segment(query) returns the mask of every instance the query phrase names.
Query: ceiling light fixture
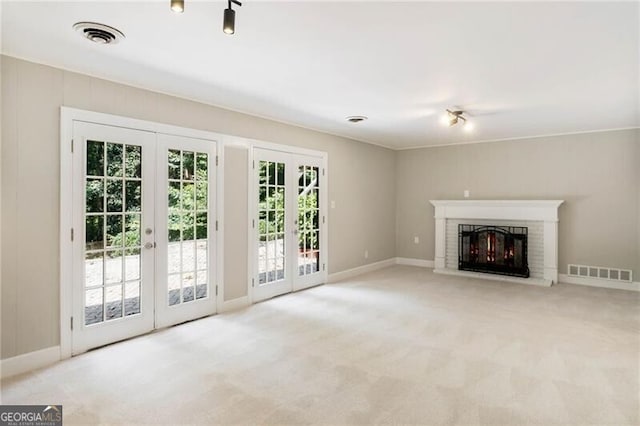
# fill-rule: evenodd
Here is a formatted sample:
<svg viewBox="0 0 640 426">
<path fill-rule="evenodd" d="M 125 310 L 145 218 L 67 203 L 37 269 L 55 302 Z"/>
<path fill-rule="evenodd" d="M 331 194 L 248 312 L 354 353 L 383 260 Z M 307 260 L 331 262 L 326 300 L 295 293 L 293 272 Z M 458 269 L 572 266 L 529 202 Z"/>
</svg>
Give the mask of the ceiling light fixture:
<svg viewBox="0 0 640 426">
<path fill-rule="evenodd" d="M 463 126 L 466 131 L 470 131 L 473 129 L 473 125 L 469 122 L 467 118 L 462 115 L 466 112 L 465 111 L 459 110 L 452 110 L 446 109 L 446 114 L 443 118 L 443 123 L 450 127 L 456 125 L 460 120 L 463 122 Z"/>
<path fill-rule="evenodd" d="M 235 33 L 235 12 L 232 8 L 232 3 L 238 6 L 242 6 L 241 2 L 237 0 L 228 0 L 228 8 L 224 9 L 223 32 L 226 34 L 231 35 Z"/>
<path fill-rule="evenodd" d="M 176 13 L 183 13 L 184 11 L 184 0 L 171 0 L 171 10 Z"/>
</svg>

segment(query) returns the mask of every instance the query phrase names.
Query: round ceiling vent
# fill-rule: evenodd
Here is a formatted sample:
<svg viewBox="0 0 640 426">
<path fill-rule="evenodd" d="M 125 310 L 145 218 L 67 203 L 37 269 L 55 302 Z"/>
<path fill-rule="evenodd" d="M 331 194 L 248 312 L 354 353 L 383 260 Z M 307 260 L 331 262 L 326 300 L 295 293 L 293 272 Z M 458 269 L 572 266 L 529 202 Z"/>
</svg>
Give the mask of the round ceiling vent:
<svg viewBox="0 0 640 426">
<path fill-rule="evenodd" d="M 125 37 L 123 33 L 115 28 L 106 25 L 93 22 L 79 22 L 73 25 L 73 28 L 89 40 L 101 44 L 115 44 Z"/>
<path fill-rule="evenodd" d="M 368 117 L 364 116 L 350 116 L 346 117 L 346 120 L 352 123 L 359 123 L 368 119 Z"/>
</svg>

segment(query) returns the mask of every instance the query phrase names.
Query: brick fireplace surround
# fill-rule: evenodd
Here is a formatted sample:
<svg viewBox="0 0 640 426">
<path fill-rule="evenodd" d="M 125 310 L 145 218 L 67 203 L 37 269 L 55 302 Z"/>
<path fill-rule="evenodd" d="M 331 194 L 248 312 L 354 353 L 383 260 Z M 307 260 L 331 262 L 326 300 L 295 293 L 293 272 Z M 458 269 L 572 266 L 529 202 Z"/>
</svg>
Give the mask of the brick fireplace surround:
<svg viewBox="0 0 640 426">
<path fill-rule="evenodd" d="M 558 209 L 564 200 L 429 200 L 435 206 L 435 267 L 434 272 L 438 273 L 473 277 L 545 286 L 550 286 L 558 281 Z M 461 223 L 482 225 L 513 226 L 527 226 L 530 230 L 529 255 L 528 259 L 531 272 L 530 278 L 524 278 L 458 270 L 457 225 Z"/>
</svg>

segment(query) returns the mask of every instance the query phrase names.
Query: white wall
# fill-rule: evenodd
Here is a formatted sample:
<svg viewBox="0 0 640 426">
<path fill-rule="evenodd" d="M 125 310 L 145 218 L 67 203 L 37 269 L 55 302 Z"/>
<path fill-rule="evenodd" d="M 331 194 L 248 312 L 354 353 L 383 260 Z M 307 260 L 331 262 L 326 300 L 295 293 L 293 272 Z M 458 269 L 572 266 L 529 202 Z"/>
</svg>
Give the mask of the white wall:
<svg viewBox="0 0 640 426">
<path fill-rule="evenodd" d="M 329 198 L 336 201 L 336 209 L 329 209 L 329 272 L 333 273 L 394 257 L 396 248 L 388 242 L 395 239 L 395 153 L 390 150 L 347 139 L 230 111 L 5 56 L 2 60 L 2 238 L 2 308 L 1 325 L 2 359 L 59 344 L 59 157 L 59 124 L 60 106 L 66 106 L 187 127 L 329 152 Z M 225 300 L 247 294 L 247 150 L 239 146 L 226 149 L 225 186 Z M 364 250 L 369 250 L 369 258 L 364 260 Z"/>
</svg>

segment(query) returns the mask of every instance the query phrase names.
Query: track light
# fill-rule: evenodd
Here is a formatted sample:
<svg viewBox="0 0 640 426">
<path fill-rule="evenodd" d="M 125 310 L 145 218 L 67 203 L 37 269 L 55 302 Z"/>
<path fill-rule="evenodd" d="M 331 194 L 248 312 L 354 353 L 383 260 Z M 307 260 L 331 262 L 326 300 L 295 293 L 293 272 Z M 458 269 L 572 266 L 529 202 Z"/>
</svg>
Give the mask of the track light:
<svg viewBox="0 0 640 426">
<path fill-rule="evenodd" d="M 184 0 L 171 0 L 171 10 L 176 13 L 183 13 L 184 11 Z"/>
<path fill-rule="evenodd" d="M 232 8 L 232 3 L 242 7 L 242 3 L 236 0 L 228 0 L 228 8 L 224 10 L 223 31 L 226 34 L 231 35 L 235 33 L 235 12 Z"/>
</svg>

